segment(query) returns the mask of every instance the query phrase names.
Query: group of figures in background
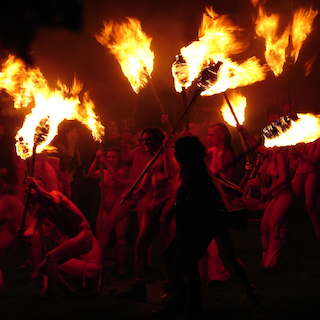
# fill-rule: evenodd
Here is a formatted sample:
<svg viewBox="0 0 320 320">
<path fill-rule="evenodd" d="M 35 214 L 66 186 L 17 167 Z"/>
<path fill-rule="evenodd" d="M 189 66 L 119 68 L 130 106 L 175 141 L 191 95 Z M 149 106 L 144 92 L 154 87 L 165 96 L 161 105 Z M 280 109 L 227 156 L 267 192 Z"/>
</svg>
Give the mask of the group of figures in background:
<svg viewBox="0 0 320 320">
<path fill-rule="evenodd" d="M 231 277 L 220 258 L 219 247 L 223 248 L 226 257 L 243 284 L 250 300 L 255 304 L 260 304 L 257 288 L 251 282 L 248 270 L 237 255 L 232 238 L 232 229 L 246 231 L 248 211 L 261 219 L 262 268 L 273 268 L 280 258 L 281 244 L 289 242 L 290 214 L 295 203 L 301 199 L 300 195 L 304 192 L 305 206 L 314 228 L 316 236 L 320 242 L 320 216 L 316 206 L 319 190 L 318 169 L 320 158 L 320 145 L 318 140 L 311 143 L 287 147 L 266 148 L 260 138 L 252 137 L 241 125 L 237 128 L 251 148 L 251 162 L 246 162 L 241 181 L 234 181 L 235 168 L 244 158 L 234 152 L 232 136 L 228 127 L 214 109 L 199 108 L 187 130 L 183 130 L 178 134 L 172 135 L 157 127 L 149 127 L 138 130 L 127 119 L 111 120 L 107 123 L 104 142 L 99 146 L 88 146 L 80 153 L 79 142 L 79 124 L 75 121 L 65 121 L 60 126 L 58 135 L 52 142 L 49 150 L 36 155 L 33 175 L 29 176 L 30 162 L 21 160 L 15 153 L 13 138 L 5 134 L 5 126 L 0 125 L 0 253 L 6 258 L 5 251 L 22 239 L 29 251 L 28 264 L 33 266 L 32 278 L 44 281 L 40 299 L 52 298 L 57 284 L 71 295 L 79 295 L 67 281 L 80 281 L 83 286 L 100 289 L 102 275 L 104 271 L 104 255 L 110 247 L 114 229 L 115 233 L 119 276 L 127 276 L 127 234 L 130 227 L 128 217 L 135 210 L 139 227 L 139 233 L 135 242 L 134 283 L 124 291 L 118 293 L 119 297 L 147 303 L 147 282 L 155 281 L 152 269 L 152 241 L 159 236 L 166 278 L 163 296 L 164 306 L 151 315 L 156 318 L 164 318 L 184 312 L 186 319 L 197 319 L 202 315 L 201 282 L 226 281 Z M 269 123 L 276 121 L 284 112 L 274 106 L 266 110 L 266 118 Z M 94 150 L 90 164 L 86 167 L 81 160 L 90 150 Z M 27 213 L 25 201 L 27 190 L 30 194 Z M 3 280 L 0 272 L 0 291 L 3 285 Z M 168 117 L 162 115 L 162 122 L 168 121 Z M 25 213 L 25 223 L 21 223 Z M 138 184 L 131 189 L 138 179 Z"/>
</svg>

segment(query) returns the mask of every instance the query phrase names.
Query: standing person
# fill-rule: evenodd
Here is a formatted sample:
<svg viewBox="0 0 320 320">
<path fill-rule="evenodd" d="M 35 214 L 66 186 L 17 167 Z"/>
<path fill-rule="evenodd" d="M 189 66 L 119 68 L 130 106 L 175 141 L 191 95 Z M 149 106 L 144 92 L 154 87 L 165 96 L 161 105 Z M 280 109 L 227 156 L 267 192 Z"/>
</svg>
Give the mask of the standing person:
<svg viewBox="0 0 320 320">
<path fill-rule="evenodd" d="M 58 179 L 60 182 L 60 191 L 69 198 L 75 203 L 77 203 L 79 194 L 79 183 L 78 179 L 75 179 L 76 175 L 82 175 L 77 173 L 80 171 L 81 173 L 82 165 L 80 155 L 80 153 L 77 147 L 77 143 L 79 139 L 79 134 L 76 121 L 64 121 L 60 126 L 58 135 L 54 139 L 51 144 L 56 147 L 58 152 L 57 154 L 49 155 L 48 159 L 50 163 L 56 171 Z"/>
<path fill-rule="evenodd" d="M 181 166 L 180 173 L 181 185 L 177 193 L 176 208 L 176 235 L 163 254 L 170 271 L 171 287 L 164 307 L 151 315 L 155 318 L 166 318 L 173 317 L 184 310 L 186 319 L 201 319 L 202 313 L 201 282 L 198 267 L 198 262 L 207 249 L 214 236 L 219 233 L 223 235 L 222 239 L 230 262 L 237 260 L 243 267 L 242 272 L 244 276 L 249 295 L 258 299 L 256 289 L 251 283 L 245 268 L 239 259 L 236 255 L 230 234 L 226 231 L 228 227 L 227 223 L 223 218 L 223 214 L 218 213 L 226 207 L 212 179 L 205 162 L 207 151 L 196 136 L 186 136 L 177 141 L 175 147 L 175 157 Z M 186 283 L 184 280 L 186 275 Z"/>
<path fill-rule="evenodd" d="M 56 284 L 59 284 L 66 292 L 75 293 L 74 289 L 69 285 L 61 275 L 63 273 L 70 277 L 76 278 L 85 282 L 85 280 L 94 281 L 98 282 L 101 274 L 101 250 L 98 243 L 92 234 L 89 223 L 80 211 L 68 198 L 58 191 L 46 192 L 34 178 L 28 177 L 27 184 L 32 190 L 32 194 L 38 204 L 37 208 L 33 214 L 32 220 L 29 226 L 24 232 L 20 228 L 16 233 L 18 237 L 22 235 L 27 238 L 32 238 L 38 233 L 38 229 L 42 219 L 48 219 L 60 230 L 64 237 L 59 245 L 47 253 L 45 258 L 39 266 L 39 271 L 48 276 L 48 285 L 42 292 L 43 298 L 49 298 L 53 297 Z"/>
<path fill-rule="evenodd" d="M 280 236 L 280 229 L 287 220 L 289 215 L 289 213 L 295 198 L 291 183 L 289 160 L 286 149 L 282 148 L 274 147 L 268 154 L 269 159 L 264 160 L 267 162 L 265 176 L 272 181 L 270 188 L 264 187 L 261 190 L 262 195 L 272 195 L 272 199 L 265 210 L 260 226 L 262 238 L 262 250 L 263 250 L 261 266 L 268 268 L 275 266 L 280 256 L 280 249 L 281 245 Z"/>
<path fill-rule="evenodd" d="M 158 128 L 145 128 L 142 133 L 141 142 L 141 146 L 135 148 L 134 150 L 130 151 L 129 146 L 129 140 L 125 138 L 123 153 L 123 161 L 132 163 L 129 179 L 130 180 L 135 182 L 148 163 L 161 146 L 164 136 L 163 132 Z M 123 218 L 127 216 L 132 209 L 137 208 L 137 215 L 139 226 L 141 225 L 142 218 L 147 210 L 148 207 L 151 200 L 151 190 L 148 190 L 143 198 L 137 201 L 130 200 L 126 201 L 122 204 L 120 204 L 121 200 L 127 195 L 127 191 L 124 192 L 113 207 L 108 217 L 104 223 L 98 239 L 102 249 L 104 250 L 110 239 L 112 231 L 115 227 Z M 149 267 L 151 267 L 151 254 L 150 252 L 151 248 L 149 248 Z"/>
<path fill-rule="evenodd" d="M 234 154 L 231 139 L 231 133 L 225 124 L 221 122 L 211 125 L 208 130 L 207 141 L 208 139 L 210 147 L 207 151 L 209 158 L 209 171 L 213 177 L 219 177 L 229 181 L 232 181 L 233 170 Z M 229 272 L 225 268 L 221 260 L 219 253 L 219 248 L 215 239 L 213 239 L 207 249 L 208 256 L 207 265 L 208 281 L 227 281 L 231 276 Z M 229 197 L 228 201 L 232 201 L 232 197 Z"/>
<path fill-rule="evenodd" d="M 106 150 L 105 155 L 101 150 L 97 151 L 95 160 L 90 167 L 88 172 L 88 176 L 95 179 L 100 179 L 100 170 L 96 170 L 98 163 L 102 163 L 106 169 L 103 169 L 103 181 L 102 181 L 104 189 L 103 210 L 103 216 L 102 225 L 100 216 L 97 217 L 96 222 L 96 236 L 99 237 L 101 228 L 106 221 L 114 205 L 122 194 L 126 186 L 125 184 L 115 180 L 111 177 L 118 176 L 117 179 L 123 181 L 128 178 L 128 168 L 123 163 L 120 157 L 120 148 L 115 147 L 111 147 Z M 127 223 L 127 217 L 125 217 L 116 225 L 116 234 L 118 257 L 118 273 L 122 276 L 126 275 L 125 261 L 127 244 L 125 239 Z"/>
<path fill-rule="evenodd" d="M 160 232 L 160 242 L 162 251 L 173 238 L 175 233 L 175 221 L 173 212 L 173 208 L 176 198 L 176 194 L 179 183 L 178 175 L 179 167 L 174 159 L 172 145 L 172 137 L 167 136 L 163 142 L 163 147 L 164 151 L 145 175 L 140 187 L 134 193 L 130 199 L 140 200 L 151 188 L 152 196 L 151 201 L 146 212 L 143 216 L 138 237 L 136 242 L 135 251 L 135 282 L 125 291 L 120 293 L 119 296 L 132 300 L 140 302 L 147 302 L 146 284 L 148 269 L 148 249 L 156 235 Z"/>
<path fill-rule="evenodd" d="M 104 150 L 108 149 L 110 147 L 120 147 L 121 145 L 122 140 L 121 136 L 119 132 L 119 129 L 117 121 L 113 119 L 112 119 L 108 121 L 106 127 L 106 131 L 104 141 Z"/>
<path fill-rule="evenodd" d="M 299 164 L 296 171 L 291 183 L 295 194 L 298 198 L 304 191 L 305 197 L 305 205 L 311 221 L 313 225 L 316 236 L 319 243 L 320 243 L 320 214 L 317 210 L 317 199 L 319 192 L 319 174 L 318 169 L 320 161 L 320 138 L 315 141 L 304 145 L 299 151 L 298 148 L 294 149 L 294 153 L 300 160 Z"/>
</svg>

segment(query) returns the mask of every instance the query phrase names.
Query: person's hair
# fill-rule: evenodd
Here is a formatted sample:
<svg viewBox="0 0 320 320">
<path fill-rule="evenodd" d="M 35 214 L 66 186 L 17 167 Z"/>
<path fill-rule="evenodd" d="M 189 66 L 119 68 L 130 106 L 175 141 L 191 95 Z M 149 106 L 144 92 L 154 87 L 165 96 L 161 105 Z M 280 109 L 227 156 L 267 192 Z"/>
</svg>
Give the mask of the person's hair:
<svg viewBox="0 0 320 320">
<path fill-rule="evenodd" d="M 75 120 L 66 120 L 61 123 L 58 128 L 58 133 L 56 137 L 52 140 L 51 145 L 54 145 L 58 143 L 65 145 L 66 148 L 68 145 L 66 136 L 67 132 L 71 131 L 78 128 L 79 123 Z"/>
<path fill-rule="evenodd" d="M 280 108 L 274 105 L 267 107 L 265 111 L 265 116 L 267 120 L 269 116 L 270 117 L 271 114 L 275 114 L 279 115 L 279 117 L 283 115 L 283 114 Z"/>
<path fill-rule="evenodd" d="M 105 152 L 105 157 L 107 157 L 107 153 L 110 152 L 115 152 L 118 156 L 118 161 L 116 165 L 115 170 L 117 170 L 123 166 L 124 164 L 122 160 L 121 154 L 121 150 L 120 148 L 115 146 L 110 146 L 112 147 L 107 148 Z"/>
<path fill-rule="evenodd" d="M 222 122 L 218 122 L 220 123 L 216 123 L 210 126 L 209 128 L 213 128 L 218 126 L 221 130 L 225 138 L 224 139 L 224 149 L 229 149 L 234 153 L 232 142 L 232 137 L 230 131 L 227 126 L 227 125 Z"/>
<path fill-rule="evenodd" d="M 145 133 L 149 135 L 149 139 L 151 140 L 152 149 L 158 150 L 160 148 L 165 137 L 164 133 L 163 132 L 160 128 L 154 127 L 147 127 L 142 131 L 141 138 L 141 140 L 144 133 Z"/>
<path fill-rule="evenodd" d="M 176 144 L 175 145 L 175 153 L 178 163 L 179 161 L 182 165 L 186 164 L 187 165 L 199 163 L 204 162 L 204 159 L 207 153 L 205 146 L 204 146 L 196 136 L 186 136 L 177 140 Z"/>
</svg>

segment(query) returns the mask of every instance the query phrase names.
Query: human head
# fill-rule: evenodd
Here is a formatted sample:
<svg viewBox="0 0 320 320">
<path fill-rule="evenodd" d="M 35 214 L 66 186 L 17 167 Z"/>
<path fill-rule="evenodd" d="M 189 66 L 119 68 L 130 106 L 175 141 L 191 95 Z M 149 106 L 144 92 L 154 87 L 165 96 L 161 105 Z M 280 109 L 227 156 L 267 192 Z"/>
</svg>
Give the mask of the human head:
<svg viewBox="0 0 320 320">
<path fill-rule="evenodd" d="M 128 120 L 126 118 L 122 118 L 121 120 L 120 118 L 120 131 L 123 132 L 127 132 L 128 128 Z"/>
<path fill-rule="evenodd" d="M 59 143 L 66 145 L 71 141 L 69 140 L 77 141 L 79 137 L 78 129 L 79 123 L 75 120 L 64 120 L 59 126 L 58 130 L 58 134 L 55 138 L 52 144 Z"/>
<path fill-rule="evenodd" d="M 215 124 L 210 126 L 208 130 L 208 134 L 207 138 L 212 148 L 214 146 L 217 147 L 222 145 L 224 147 L 231 148 L 232 150 L 231 134 L 227 126 L 223 123 L 217 123 Z"/>
<path fill-rule="evenodd" d="M 118 134 L 119 133 L 117 121 L 113 120 L 109 120 L 107 124 L 106 130 L 107 128 L 107 133 L 112 136 L 114 136 Z"/>
<path fill-rule="evenodd" d="M 266 119 L 268 122 L 270 124 L 276 121 L 282 114 L 281 109 L 276 106 L 271 106 L 267 108 L 265 112 L 266 118 Z"/>
<path fill-rule="evenodd" d="M 206 155 L 206 149 L 204 146 L 196 136 L 186 136 L 177 140 L 177 141 L 175 145 L 175 150 L 174 154 L 176 159 L 180 164 L 185 165 L 199 163 L 203 162 Z"/>
<path fill-rule="evenodd" d="M 105 157 L 107 161 L 108 162 L 114 167 L 116 167 L 118 165 L 120 153 L 120 148 L 116 147 L 111 147 L 106 150 Z"/>
<path fill-rule="evenodd" d="M 144 129 L 141 135 L 142 144 L 147 152 L 155 152 L 160 148 L 165 137 L 164 133 L 163 132 L 160 128 L 153 127 L 149 127 Z"/>
</svg>

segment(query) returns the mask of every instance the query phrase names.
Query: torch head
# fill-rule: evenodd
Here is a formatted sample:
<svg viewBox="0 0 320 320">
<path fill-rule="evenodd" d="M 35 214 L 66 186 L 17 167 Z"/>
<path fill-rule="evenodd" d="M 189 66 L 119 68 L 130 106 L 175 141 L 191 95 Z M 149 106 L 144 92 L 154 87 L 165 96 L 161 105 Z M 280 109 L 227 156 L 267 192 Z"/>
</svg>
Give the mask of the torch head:
<svg viewBox="0 0 320 320">
<path fill-rule="evenodd" d="M 200 75 L 198 79 L 198 84 L 197 82 L 198 88 L 202 91 L 203 91 L 213 86 L 216 82 L 218 78 L 218 72 L 222 63 L 221 61 L 217 61 L 219 62 L 210 65 L 202 70 Z"/>
<path fill-rule="evenodd" d="M 183 56 L 181 54 L 177 54 L 175 58 L 176 58 L 175 62 L 172 65 L 172 72 L 175 80 L 183 87 L 188 83 L 189 79 L 189 68 L 187 63 Z"/>
<path fill-rule="evenodd" d="M 262 137 L 268 139 L 272 139 L 277 137 L 288 130 L 291 126 L 292 125 L 291 121 L 293 121 L 288 117 L 281 116 L 276 122 L 274 122 L 263 129 L 262 133 Z"/>
</svg>

